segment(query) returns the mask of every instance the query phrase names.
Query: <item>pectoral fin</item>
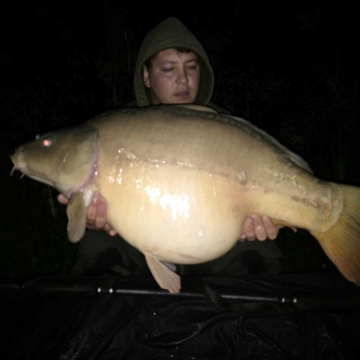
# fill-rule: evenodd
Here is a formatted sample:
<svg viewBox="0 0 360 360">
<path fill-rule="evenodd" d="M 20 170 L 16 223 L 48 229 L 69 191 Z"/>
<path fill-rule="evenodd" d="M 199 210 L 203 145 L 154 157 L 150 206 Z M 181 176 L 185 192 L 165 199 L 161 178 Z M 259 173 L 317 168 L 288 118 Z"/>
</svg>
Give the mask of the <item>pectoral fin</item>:
<svg viewBox="0 0 360 360">
<path fill-rule="evenodd" d="M 68 225 L 67 227 L 68 237 L 71 242 L 78 242 L 83 236 L 85 232 L 86 226 L 86 211 L 87 209 L 85 195 L 83 192 L 79 192 L 73 194 L 67 206 Z"/>
<path fill-rule="evenodd" d="M 161 288 L 167 290 L 171 293 L 175 294 L 179 293 L 181 288 L 180 277 L 167 266 L 158 260 L 157 258 L 150 254 L 145 254 L 145 257 L 150 270 L 156 281 Z"/>
</svg>

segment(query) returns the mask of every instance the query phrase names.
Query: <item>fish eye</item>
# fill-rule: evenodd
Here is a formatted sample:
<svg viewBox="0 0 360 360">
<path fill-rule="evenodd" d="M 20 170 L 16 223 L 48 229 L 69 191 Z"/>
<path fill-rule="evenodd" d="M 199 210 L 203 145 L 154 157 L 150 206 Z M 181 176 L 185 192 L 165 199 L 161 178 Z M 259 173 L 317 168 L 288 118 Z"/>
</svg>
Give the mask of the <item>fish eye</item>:
<svg viewBox="0 0 360 360">
<path fill-rule="evenodd" d="M 53 142 L 53 137 L 50 135 L 45 135 L 41 138 L 41 142 L 42 146 L 47 148 L 51 146 Z"/>
<path fill-rule="evenodd" d="M 51 145 L 51 140 L 49 139 L 43 139 L 42 142 L 43 146 L 48 147 Z"/>
</svg>

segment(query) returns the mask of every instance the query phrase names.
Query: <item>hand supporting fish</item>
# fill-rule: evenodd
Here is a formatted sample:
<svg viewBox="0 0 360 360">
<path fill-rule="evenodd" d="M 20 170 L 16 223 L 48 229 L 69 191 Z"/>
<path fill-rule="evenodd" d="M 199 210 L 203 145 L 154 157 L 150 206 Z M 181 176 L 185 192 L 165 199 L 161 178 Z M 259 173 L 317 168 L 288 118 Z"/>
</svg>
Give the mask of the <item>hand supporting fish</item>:
<svg viewBox="0 0 360 360">
<path fill-rule="evenodd" d="M 267 238 L 271 240 L 275 240 L 278 234 L 279 230 L 282 226 L 278 226 L 274 224 L 268 216 L 262 216 L 258 214 L 252 214 L 246 218 L 239 241 L 243 242 L 247 240 L 252 241 L 256 240 L 263 241 L 267 239 Z"/>
<path fill-rule="evenodd" d="M 99 193 L 95 193 L 91 203 L 87 210 L 87 228 L 91 230 L 103 230 L 107 232 L 109 236 L 114 236 L 118 233 L 107 223 L 107 205 L 106 201 Z M 63 194 L 59 194 L 57 198 L 60 203 L 66 206 L 69 202 L 69 199 Z"/>
</svg>

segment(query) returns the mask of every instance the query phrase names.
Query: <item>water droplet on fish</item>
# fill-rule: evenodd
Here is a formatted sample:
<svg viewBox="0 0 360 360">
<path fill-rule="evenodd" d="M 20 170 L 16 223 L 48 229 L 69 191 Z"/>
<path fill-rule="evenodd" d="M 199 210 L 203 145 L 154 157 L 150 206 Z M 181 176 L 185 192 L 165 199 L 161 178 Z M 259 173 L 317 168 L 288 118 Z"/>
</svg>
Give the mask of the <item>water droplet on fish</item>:
<svg viewBox="0 0 360 360">
<path fill-rule="evenodd" d="M 126 152 L 126 157 L 131 160 L 135 160 L 136 158 L 136 156 L 132 151 L 128 150 Z"/>
<path fill-rule="evenodd" d="M 126 149 L 122 148 L 124 149 L 119 149 L 118 151 L 119 155 L 125 157 L 130 160 L 136 160 L 137 158 L 137 157 L 134 153 L 134 152 L 129 149 Z"/>
<path fill-rule="evenodd" d="M 245 185 L 247 182 L 247 176 L 245 172 L 243 171 L 241 171 L 236 174 L 238 179 L 242 185 Z"/>
</svg>

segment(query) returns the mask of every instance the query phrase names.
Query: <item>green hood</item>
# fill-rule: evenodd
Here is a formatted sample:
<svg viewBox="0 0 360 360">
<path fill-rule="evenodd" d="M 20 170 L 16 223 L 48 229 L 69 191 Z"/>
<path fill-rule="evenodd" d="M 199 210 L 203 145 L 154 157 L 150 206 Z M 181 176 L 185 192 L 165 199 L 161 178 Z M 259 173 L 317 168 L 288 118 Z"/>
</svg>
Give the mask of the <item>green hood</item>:
<svg viewBox="0 0 360 360">
<path fill-rule="evenodd" d="M 199 59 L 201 75 L 200 76 L 200 85 L 198 94 L 195 103 L 206 105 L 209 101 L 212 94 L 214 83 L 214 78 L 213 71 L 206 53 L 203 47 L 191 32 L 176 18 L 170 17 L 159 24 L 148 33 L 143 41 L 139 51 L 136 66 L 134 80 L 134 84 L 137 106 L 147 106 L 151 104 L 147 96 L 147 92 L 142 80 L 143 72 L 143 66 L 146 60 L 159 51 L 174 47 L 181 47 L 189 49 L 197 54 Z"/>
</svg>

